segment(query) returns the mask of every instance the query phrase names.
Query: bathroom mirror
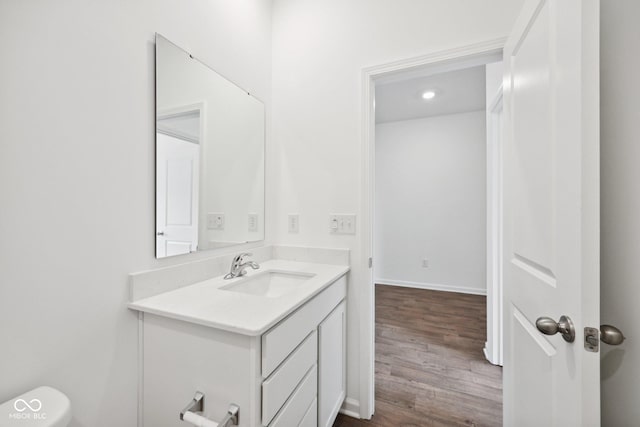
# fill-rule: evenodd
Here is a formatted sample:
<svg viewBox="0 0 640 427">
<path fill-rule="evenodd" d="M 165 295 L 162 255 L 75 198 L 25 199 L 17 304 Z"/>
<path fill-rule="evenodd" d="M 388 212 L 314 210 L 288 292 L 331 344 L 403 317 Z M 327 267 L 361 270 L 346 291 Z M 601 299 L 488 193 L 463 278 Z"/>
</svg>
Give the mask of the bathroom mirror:
<svg viewBox="0 0 640 427">
<path fill-rule="evenodd" d="M 156 38 L 156 257 L 158 258 L 264 240 L 264 198 L 265 108 L 262 102 L 157 33 Z"/>
</svg>

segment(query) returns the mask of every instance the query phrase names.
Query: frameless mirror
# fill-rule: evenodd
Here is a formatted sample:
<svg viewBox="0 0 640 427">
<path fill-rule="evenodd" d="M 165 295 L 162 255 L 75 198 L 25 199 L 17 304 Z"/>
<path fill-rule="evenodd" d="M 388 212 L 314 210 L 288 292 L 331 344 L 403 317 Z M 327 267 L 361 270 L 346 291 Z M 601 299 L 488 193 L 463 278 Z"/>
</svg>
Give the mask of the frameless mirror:
<svg viewBox="0 0 640 427">
<path fill-rule="evenodd" d="M 192 56 L 160 35 L 156 35 L 156 258 L 264 240 L 264 181 L 265 111 L 263 103 Z"/>
</svg>

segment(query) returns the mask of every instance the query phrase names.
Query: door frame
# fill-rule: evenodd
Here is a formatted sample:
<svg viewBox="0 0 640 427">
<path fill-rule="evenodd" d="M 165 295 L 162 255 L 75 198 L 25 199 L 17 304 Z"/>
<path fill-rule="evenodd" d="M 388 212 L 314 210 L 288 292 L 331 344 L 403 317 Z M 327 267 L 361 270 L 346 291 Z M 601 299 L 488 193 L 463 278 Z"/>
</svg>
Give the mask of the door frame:
<svg viewBox="0 0 640 427">
<path fill-rule="evenodd" d="M 432 73 L 445 72 L 501 60 L 506 38 L 499 38 L 443 50 L 420 56 L 369 67 L 363 69 L 361 75 L 361 182 L 360 201 L 361 217 L 360 256 L 356 258 L 354 268 L 360 272 L 363 282 L 359 295 L 359 304 L 361 308 L 358 313 L 359 329 L 359 400 L 358 405 L 347 404 L 344 412 L 350 414 L 358 412 L 361 418 L 370 419 L 375 409 L 375 287 L 373 271 L 373 246 L 375 163 L 375 113 L 374 109 L 375 91 L 375 84 L 383 79 L 390 80 L 399 74 L 413 71 L 422 73 L 426 70 Z"/>
<path fill-rule="evenodd" d="M 486 116 L 487 130 L 487 171 L 487 232 L 486 236 L 487 246 L 487 339 L 484 350 L 484 355 L 489 362 L 495 365 L 503 366 L 503 240 L 503 168 L 502 145 L 504 138 L 502 130 L 503 89 L 501 84 L 487 106 Z"/>
</svg>

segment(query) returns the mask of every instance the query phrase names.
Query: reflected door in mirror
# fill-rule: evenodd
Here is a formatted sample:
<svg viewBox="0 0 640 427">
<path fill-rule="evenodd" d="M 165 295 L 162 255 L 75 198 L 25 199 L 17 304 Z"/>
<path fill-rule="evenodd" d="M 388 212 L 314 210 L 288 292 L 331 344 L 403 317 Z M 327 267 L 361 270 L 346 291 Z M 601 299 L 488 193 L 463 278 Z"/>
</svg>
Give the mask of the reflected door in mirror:
<svg viewBox="0 0 640 427">
<path fill-rule="evenodd" d="M 157 226 L 156 241 L 156 257 L 159 258 L 192 252 L 197 250 L 198 242 L 198 220 L 199 152 L 198 144 L 161 133 L 157 133 L 157 199 L 156 222 Z"/>
</svg>

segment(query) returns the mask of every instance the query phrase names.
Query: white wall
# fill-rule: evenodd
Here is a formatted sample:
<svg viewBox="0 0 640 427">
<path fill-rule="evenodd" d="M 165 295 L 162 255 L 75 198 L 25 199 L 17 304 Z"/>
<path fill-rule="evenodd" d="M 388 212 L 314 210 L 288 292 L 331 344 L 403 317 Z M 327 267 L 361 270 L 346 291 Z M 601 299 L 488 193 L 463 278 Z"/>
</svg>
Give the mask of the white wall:
<svg viewBox="0 0 640 427">
<path fill-rule="evenodd" d="M 399 284 L 454 291 L 481 294 L 486 293 L 486 119 L 484 110 L 387 123 L 376 125 L 375 158 L 375 223 L 374 242 L 376 263 L 374 270 L 376 283 Z M 428 268 L 422 268 L 422 259 L 428 259 Z"/>
<path fill-rule="evenodd" d="M 258 96 L 271 106 L 271 3 L 263 0 L 203 0 L 186 2 L 174 0 L 103 1 L 70 0 L 46 1 L 0 1 L 0 128 L 2 133 L 0 149 L 0 329 L 0 402 L 38 385 L 49 384 L 69 394 L 74 414 L 73 426 L 135 427 L 137 398 L 137 316 L 126 309 L 128 273 L 173 264 L 212 254 L 195 254 L 158 261 L 154 260 L 154 32 L 160 32 Z"/>
<path fill-rule="evenodd" d="M 637 399 L 640 394 L 640 316 L 638 305 L 640 298 L 640 286 L 638 265 L 640 258 L 640 176 L 640 144 L 638 140 L 640 133 L 640 84 L 637 80 L 640 60 L 636 52 L 640 42 L 640 28 L 637 23 L 640 12 L 640 3 L 634 0 L 602 0 L 601 8 L 601 214 L 601 323 L 608 323 L 619 327 L 628 339 L 619 347 L 602 345 L 602 425 L 609 427 L 624 427 L 640 423 L 640 406 Z"/>
<path fill-rule="evenodd" d="M 356 236 L 338 236 L 328 234 L 328 213 L 359 213 L 361 152 L 360 125 L 361 101 L 361 72 L 363 68 L 454 47 L 507 36 L 522 4 L 521 0 L 493 0 L 485 2 L 472 2 L 465 0 L 275 0 L 273 20 L 273 138 L 275 153 L 272 175 L 268 178 L 273 186 L 273 215 L 274 239 L 279 243 L 351 248 L 353 268 L 361 266 L 360 229 Z M 355 270 L 350 276 L 348 319 L 348 397 L 356 402 L 359 398 L 359 329 L 358 318 L 363 307 L 357 303 L 362 283 L 361 271 Z M 288 235 L 286 217 L 289 212 L 300 213 L 300 233 Z"/>
</svg>

